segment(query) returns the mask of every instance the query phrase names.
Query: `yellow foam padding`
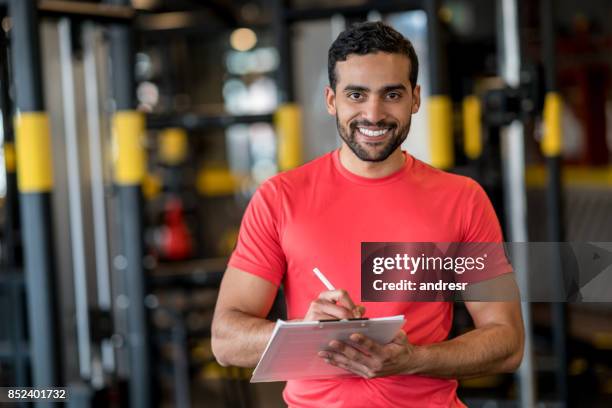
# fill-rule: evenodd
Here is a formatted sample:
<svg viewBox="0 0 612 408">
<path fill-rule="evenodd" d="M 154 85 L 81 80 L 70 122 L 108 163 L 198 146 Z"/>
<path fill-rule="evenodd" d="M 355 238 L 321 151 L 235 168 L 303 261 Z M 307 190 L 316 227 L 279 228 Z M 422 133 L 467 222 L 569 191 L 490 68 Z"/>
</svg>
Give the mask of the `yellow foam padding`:
<svg viewBox="0 0 612 408">
<path fill-rule="evenodd" d="M 218 168 L 202 167 L 197 174 L 196 187 L 200 194 L 208 196 L 217 196 L 230 195 L 234 193 L 238 186 L 238 182 L 237 177 L 226 168 Z"/>
<path fill-rule="evenodd" d="M 224 231 L 220 238 L 217 246 L 218 254 L 221 256 L 230 256 L 234 249 L 236 245 L 238 237 L 238 229 L 234 227 L 230 227 Z"/>
<path fill-rule="evenodd" d="M 245 368 L 232 366 L 222 367 L 213 361 L 204 365 L 201 370 L 199 377 L 203 380 L 219 379 L 232 380 L 247 380 L 251 378 L 254 370 L 253 368 Z"/>
<path fill-rule="evenodd" d="M 562 181 L 564 185 L 575 187 L 603 187 L 607 188 L 612 187 L 612 166 L 604 166 L 596 167 L 569 165 L 564 165 L 562 171 Z M 525 168 L 525 179 L 527 187 L 544 187 L 547 182 L 547 173 L 546 166 L 542 165 L 532 165 Z"/>
<path fill-rule="evenodd" d="M 443 169 L 451 168 L 454 164 L 454 157 L 452 133 L 452 104 L 450 98 L 445 95 L 431 95 L 428 100 L 428 115 L 430 139 L 431 157 L 431 164 L 435 167 Z"/>
<path fill-rule="evenodd" d="M 145 120 L 144 115 L 139 111 L 119 111 L 114 114 L 112 122 L 113 124 L 113 148 L 115 168 L 114 176 L 116 184 L 123 185 L 138 185 L 143 182 L 146 172 L 146 153 L 144 145 L 145 129 Z"/>
<path fill-rule="evenodd" d="M 562 106 L 562 98 L 558 93 L 550 92 L 546 94 L 544 109 L 544 132 L 541 145 L 542 152 L 545 156 L 549 157 L 560 156 L 562 149 L 562 128 L 561 124 Z"/>
<path fill-rule="evenodd" d="M 481 156 L 482 152 L 481 118 L 481 104 L 479 98 L 473 95 L 469 95 L 463 101 L 463 115 L 464 151 L 467 157 L 473 160 Z"/>
<path fill-rule="evenodd" d="M 499 375 L 489 375 L 487 376 L 465 379 L 460 380 L 461 386 L 465 388 L 492 388 L 500 385 L 503 381 L 503 376 Z"/>
<path fill-rule="evenodd" d="M 593 337 L 592 344 L 599 350 L 612 350 L 612 332 L 596 332 Z"/>
<path fill-rule="evenodd" d="M 177 165 L 184 161 L 187 155 L 188 141 L 187 134 L 185 130 L 181 128 L 169 128 L 161 131 L 159 138 L 159 153 L 161 161 L 169 165 Z"/>
<path fill-rule="evenodd" d="M 156 174 L 149 173 L 145 175 L 142 185 L 142 189 L 143 195 L 145 199 L 150 200 L 154 199 L 158 197 L 162 190 L 163 185 L 162 184 L 162 180 L 160 176 Z"/>
<path fill-rule="evenodd" d="M 24 192 L 47 192 L 51 190 L 53 186 L 53 178 L 51 150 L 51 140 L 48 114 L 45 112 L 22 112 L 15 117 L 16 159 L 16 163 L 18 186 L 19 191 Z"/>
<path fill-rule="evenodd" d="M 14 173 L 16 170 L 16 156 L 15 147 L 13 143 L 9 142 L 4 142 L 4 158 L 6 171 L 9 173 Z"/>
<path fill-rule="evenodd" d="M 301 122 L 302 118 L 301 111 L 298 105 L 293 103 L 280 106 L 277 110 L 274 117 L 274 121 L 278 138 L 278 164 L 281 171 L 297 167 L 302 164 L 302 126 Z"/>
<path fill-rule="evenodd" d="M 588 362 L 586 359 L 580 358 L 575 358 L 577 359 L 573 359 L 569 365 L 568 370 L 568 374 L 571 376 L 575 376 L 583 374 L 587 371 L 588 367 Z"/>
</svg>

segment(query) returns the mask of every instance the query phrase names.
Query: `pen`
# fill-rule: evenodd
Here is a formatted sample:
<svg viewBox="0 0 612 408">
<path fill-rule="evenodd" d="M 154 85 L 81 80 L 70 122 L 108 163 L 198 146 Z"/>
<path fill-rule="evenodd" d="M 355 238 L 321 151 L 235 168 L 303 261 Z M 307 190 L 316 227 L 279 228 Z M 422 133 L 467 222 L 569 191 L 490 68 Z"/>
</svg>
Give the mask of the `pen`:
<svg viewBox="0 0 612 408">
<path fill-rule="evenodd" d="M 313 270 L 314 273 L 318 278 L 324 285 L 328 290 L 332 291 L 336 290 L 335 288 L 319 269 L 315 267 Z M 362 315 L 365 310 L 366 309 L 361 306 L 356 307 L 359 318 L 355 318 L 355 320 L 367 320 L 367 318 L 363 318 Z M 352 320 L 354 319 L 350 319 L 348 320 Z"/>
<path fill-rule="evenodd" d="M 318 278 L 324 285 L 327 289 L 331 291 L 335 290 L 335 288 L 319 269 L 315 267 L 314 269 L 313 267 L 313 271 Z"/>
</svg>

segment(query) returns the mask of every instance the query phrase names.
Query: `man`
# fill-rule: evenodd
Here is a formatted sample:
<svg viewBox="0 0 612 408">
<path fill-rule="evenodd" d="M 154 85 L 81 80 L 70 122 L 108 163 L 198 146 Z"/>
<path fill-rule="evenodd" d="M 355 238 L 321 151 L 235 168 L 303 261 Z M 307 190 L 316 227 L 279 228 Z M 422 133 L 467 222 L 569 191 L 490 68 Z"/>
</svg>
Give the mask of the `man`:
<svg viewBox="0 0 612 408">
<path fill-rule="evenodd" d="M 411 117 L 420 107 L 420 88 L 417 84 L 418 61 L 412 45 L 402 35 L 383 23 L 361 23 L 341 33 L 329 50 L 329 86 L 324 90 L 328 112 L 336 117 L 342 147 L 296 169 L 277 175 L 263 184 L 254 196 L 244 216 L 236 248 L 231 258 L 220 289 L 212 330 L 212 349 L 220 364 L 252 367 L 256 365 L 271 335 L 275 323 L 265 320 L 280 284 L 284 284 L 289 319 L 313 320 L 367 316 L 374 317 L 404 314 L 408 322 L 390 344 L 378 344 L 356 333 L 351 338 L 355 347 L 335 341 L 318 355 L 326 361 L 356 375 L 351 377 L 331 380 L 288 381 L 283 396 L 289 407 L 445 407 L 464 406 L 456 396 L 457 379 L 499 372 L 513 372 L 521 362 L 523 346 L 523 329 L 519 304 L 515 302 L 465 302 L 476 329 L 447 341 L 452 321 L 452 304 L 447 302 L 375 302 L 355 305 L 360 298 L 360 242 L 500 242 L 502 238 L 498 221 L 485 193 L 473 180 L 434 169 L 401 150 L 400 146 L 408 135 Z M 312 271 L 317 266 L 338 290 L 326 291 Z"/>
</svg>

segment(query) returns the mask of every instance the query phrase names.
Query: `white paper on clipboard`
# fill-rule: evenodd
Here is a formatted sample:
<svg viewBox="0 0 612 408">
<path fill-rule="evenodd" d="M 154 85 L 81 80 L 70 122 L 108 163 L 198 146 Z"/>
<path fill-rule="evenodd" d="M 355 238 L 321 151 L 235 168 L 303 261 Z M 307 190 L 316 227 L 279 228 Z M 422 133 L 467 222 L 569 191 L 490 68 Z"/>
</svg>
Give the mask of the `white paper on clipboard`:
<svg viewBox="0 0 612 408">
<path fill-rule="evenodd" d="M 298 322 L 289 322 L 278 320 L 265 350 L 252 375 L 251 382 L 264 382 L 283 381 L 295 379 L 319 379 L 350 376 L 354 376 L 347 371 L 325 363 L 323 359 L 317 355 L 319 351 L 327 349 L 330 341 L 337 340 L 350 342 L 349 336 L 354 333 L 360 333 L 382 344 L 390 342 L 405 322 L 403 315 L 381 318 L 374 318 L 366 320 L 354 320 Z"/>
</svg>

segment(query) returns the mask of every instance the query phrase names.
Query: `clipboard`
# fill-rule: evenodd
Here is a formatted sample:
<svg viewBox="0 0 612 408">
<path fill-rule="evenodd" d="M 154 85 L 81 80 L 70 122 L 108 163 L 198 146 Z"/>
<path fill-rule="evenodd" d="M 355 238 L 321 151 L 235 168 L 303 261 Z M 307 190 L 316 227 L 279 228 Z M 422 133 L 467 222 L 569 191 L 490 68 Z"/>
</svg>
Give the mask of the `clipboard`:
<svg viewBox="0 0 612 408">
<path fill-rule="evenodd" d="M 250 383 L 293 380 L 320 379 L 355 376 L 345 370 L 326 363 L 317 355 L 319 351 L 327 349 L 330 341 L 337 340 L 351 343 L 349 338 L 351 334 L 360 333 L 382 344 L 389 343 L 405 323 L 405 319 L 403 315 L 381 318 L 340 320 L 326 321 L 291 322 L 278 320 L 268 343 L 254 371 Z"/>
</svg>

